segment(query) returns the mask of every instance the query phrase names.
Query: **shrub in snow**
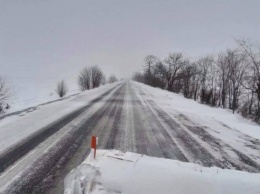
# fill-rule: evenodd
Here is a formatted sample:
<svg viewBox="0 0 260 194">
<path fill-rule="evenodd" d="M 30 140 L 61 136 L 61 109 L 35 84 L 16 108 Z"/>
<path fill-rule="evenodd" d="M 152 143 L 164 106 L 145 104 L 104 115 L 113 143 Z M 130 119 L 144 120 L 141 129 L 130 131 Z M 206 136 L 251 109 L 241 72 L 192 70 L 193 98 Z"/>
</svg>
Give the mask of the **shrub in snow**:
<svg viewBox="0 0 260 194">
<path fill-rule="evenodd" d="M 68 87 L 64 80 L 63 80 L 57 84 L 56 93 L 60 96 L 58 97 L 62 97 L 61 98 L 67 94 L 68 88 Z"/>
<path fill-rule="evenodd" d="M 118 81 L 117 77 L 113 74 L 108 78 L 108 83 L 113 83 Z"/>
<path fill-rule="evenodd" d="M 0 114 L 4 113 L 5 111 L 5 109 L 9 109 L 10 107 L 7 102 L 11 95 L 10 87 L 8 85 L 5 78 L 1 77 L 1 74 L 0 76 Z"/>
<path fill-rule="evenodd" d="M 89 67 L 85 67 L 80 73 L 78 79 L 78 84 L 82 92 L 83 91 L 88 90 L 88 89 L 93 88 L 99 87 L 100 85 L 105 83 L 105 77 L 101 69 L 97 66 L 93 66 Z"/>
</svg>

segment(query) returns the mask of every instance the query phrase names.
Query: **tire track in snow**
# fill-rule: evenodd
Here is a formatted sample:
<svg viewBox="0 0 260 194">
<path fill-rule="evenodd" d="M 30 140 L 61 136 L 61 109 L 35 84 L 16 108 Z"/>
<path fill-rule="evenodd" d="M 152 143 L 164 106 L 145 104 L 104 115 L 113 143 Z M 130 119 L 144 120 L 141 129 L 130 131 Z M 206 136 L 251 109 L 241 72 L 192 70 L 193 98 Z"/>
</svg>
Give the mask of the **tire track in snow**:
<svg viewBox="0 0 260 194">
<path fill-rule="evenodd" d="M 111 92 L 114 88 L 118 86 L 118 85 L 106 92 L 100 96 L 94 99 L 87 105 L 71 113 L 51 124 L 37 131 L 37 132 L 22 140 L 10 148 L 6 150 L 0 154 L 0 173 L 2 172 L 14 163 L 25 155 L 35 147 L 39 145 L 42 142 L 55 133 L 74 119 L 80 115 L 95 104 L 97 102 L 101 100 Z"/>
<path fill-rule="evenodd" d="M 251 172 L 260 172 L 260 166 L 253 160 L 251 158 L 232 147 L 226 144 L 219 139 L 212 136 L 203 129 L 195 124 L 187 125 L 188 118 L 181 114 L 179 118 L 182 125 L 185 126 L 188 131 L 194 135 L 191 135 L 181 127 L 178 122 L 177 122 L 166 112 L 153 101 L 151 100 L 146 100 L 148 108 L 149 106 L 152 112 L 158 117 L 164 120 L 161 122 L 168 124 L 168 126 L 173 128 L 173 132 L 175 133 L 174 137 L 178 136 L 178 139 L 186 142 L 184 144 L 180 142 L 187 152 L 193 151 L 189 154 L 191 157 L 192 155 L 191 162 L 196 162 L 197 160 L 201 161 L 204 165 L 208 166 L 212 166 L 212 165 L 224 168 L 243 170 Z M 200 141 L 199 143 L 194 137 L 195 136 L 201 140 L 202 140 L 204 144 L 211 148 L 211 149 L 215 154 L 203 148 L 204 145 L 200 145 Z M 146 95 L 141 88 L 138 88 L 138 92 L 142 95 L 146 96 Z M 199 158 L 194 156 L 192 153 L 198 153 Z M 181 135 L 176 134 L 176 129 L 181 133 Z M 193 152 L 195 146 L 196 150 L 198 148 L 199 153 L 195 150 Z M 191 141 L 195 142 L 192 147 Z M 236 155 L 236 158 L 229 155 Z M 213 156 L 218 154 L 218 157 Z M 205 160 L 206 159 L 210 159 L 209 161 Z M 180 137 L 185 137 L 184 139 Z M 188 137 L 188 141 L 186 137 Z"/>
<path fill-rule="evenodd" d="M 50 188 L 53 183 L 53 180 L 57 174 L 60 175 L 59 172 L 68 164 L 69 160 L 73 158 L 74 154 L 77 154 L 77 165 L 84 160 L 89 153 L 89 146 L 90 139 L 93 131 L 92 131 L 102 118 L 106 112 L 110 110 L 114 103 L 112 102 L 114 97 L 118 95 L 119 91 L 125 86 L 121 85 L 115 92 L 105 105 L 96 111 L 82 126 L 78 126 L 64 137 L 57 142 L 56 146 L 51 148 L 48 152 L 44 154 L 37 160 L 33 163 L 31 167 L 22 174 L 20 178 L 13 182 L 9 187 L 7 193 L 13 194 L 15 193 L 19 194 L 36 193 L 34 194 L 44 193 Z M 85 139 L 88 144 L 88 146 L 85 145 L 82 147 Z M 79 151 L 81 152 L 77 153 L 79 148 L 83 148 Z M 72 166 L 73 169 L 77 166 Z M 68 173 L 69 171 L 65 172 Z"/>
<path fill-rule="evenodd" d="M 223 161 L 222 162 L 228 164 L 232 166 L 236 169 L 239 170 L 243 170 L 251 172 L 260 172 L 260 167 L 257 163 L 247 156 L 231 146 L 225 143 L 219 139 L 209 134 L 203 127 L 199 126 L 191 121 L 189 118 L 182 114 L 180 114 L 179 117 L 180 121 L 185 125 L 187 129 L 195 135 L 197 136 L 210 146 L 213 147 L 216 152 L 219 152 L 222 157 Z M 229 150 L 229 152 L 233 152 L 232 155 L 236 155 L 236 157 L 235 158 L 230 156 L 225 150 Z"/>
<path fill-rule="evenodd" d="M 157 146 L 160 150 L 162 153 L 164 158 L 175 159 L 176 159 L 187 162 L 188 160 L 177 145 L 175 140 L 174 139 L 168 131 L 161 123 L 153 112 L 152 110 L 145 100 L 141 97 L 146 95 L 143 92 L 139 98 L 138 96 L 140 95 L 134 94 L 139 102 L 139 104 L 142 108 L 142 114 L 145 114 L 146 116 L 149 120 L 150 127 L 153 133 L 153 136 L 156 138 Z"/>
<path fill-rule="evenodd" d="M 161 148 L 157 145 L 159 145 L 154 133 L 151 127 L 150 122 L 153 122 L 147 117 L 147 113 L 144 109 L 140 100 L 135 93 L 131 85 L 130 89 L 131 99 L 131 100 L 133 115 L 133 128 L 135 136 L 135 142 L 136 152 L 142 154 L 158 157 L 164 157 L 164 153 L 163 153 Z"/>
<path fill-rule="evenodd" d="M 160 107 L 153 101 L 151 100 L 146 100 L 147 104 L 150 108 L 151 111 L 158 120 L 165 128 L 169 129 L 175 142 L 182 151 L 183 154 L 185 155 L 189 162 L 193 162 L 194 163 L 198 161 L 200 161 L 204 166 L 211 167 L 211 166 L 226 167 L 226 165 L 220 162 L 206 149 L 202 146 L 188 133 L 172 118 Z M 146 94 L 142 92 L 142 91 L 139 87 L 138 89 L 140 94 L 146 96 Z M 177 159 L 181 160 L 181 157 Z"/>
<path fill-rule="evenodd" d="M 129 89 L 130 86 L 129 82 L 127 82 L 124 96 L 124 102 L 122 106 L 122 111 L 120 119 L 119 126 L 117 126 L 120 130 L 118 131 L 116 145 L 115 144 L 115 149 L 118 149 L 124 152 L 128 151 L 135 152 L 136 152 L 135 143 L 135 137 L 133 123 L 133 114 L 131 97 L 130 88 Z"/>
</svg>

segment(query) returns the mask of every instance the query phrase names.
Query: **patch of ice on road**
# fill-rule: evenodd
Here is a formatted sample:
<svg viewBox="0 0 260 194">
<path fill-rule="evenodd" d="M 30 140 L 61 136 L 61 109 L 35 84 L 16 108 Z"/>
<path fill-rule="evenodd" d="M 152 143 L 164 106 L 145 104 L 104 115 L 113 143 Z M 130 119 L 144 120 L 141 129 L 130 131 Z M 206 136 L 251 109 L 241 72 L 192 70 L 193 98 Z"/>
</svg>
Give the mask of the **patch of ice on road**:
<svg viewBox="0 0 260 194">
<path fill-rule="evenodd" d="M 93 159 L 92 152 L 88 157 L 79 167 L 75 169 L 65 178 L 64 183 L 65 183 L 64 194 L 77 194 L 88 193 L 95 194 L 112 193 L 135 194 L 169 194 L 167 193 L 182 194 L 198 193 L 201 194 L 228 194 L 232 193 L 237 194 L 243 194 L 245 193 L 256 194 L 260 193 L 260 174 L 256 174 L 232 170 L 221 169 L 216 167 L 210 168 L 202 167 L 198 164 L 186 163 L 175 160 L 151 157 L 143 155 L 128 152 L 124 153 L 116 150 L 109 151 L 107 150 L 98 150 L 96 159 Z"/>
</svg>

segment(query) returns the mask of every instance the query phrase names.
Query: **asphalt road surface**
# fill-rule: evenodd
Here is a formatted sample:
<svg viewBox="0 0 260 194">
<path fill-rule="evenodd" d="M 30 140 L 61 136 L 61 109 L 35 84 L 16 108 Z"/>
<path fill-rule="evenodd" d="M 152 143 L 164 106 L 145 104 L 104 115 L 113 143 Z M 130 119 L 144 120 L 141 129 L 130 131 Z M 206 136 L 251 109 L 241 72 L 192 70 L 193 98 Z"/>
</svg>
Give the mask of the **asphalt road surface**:
<svg viewBox="0 0 260 194">
<path fill-rule="evenodd" d="M 14 147 L 4 154 L 0 155 L 0 187 L 3 187 L 18 174 L 21 175 L 19 179 L 13 179 L 6 189 L 4 193 L 63 193 L 63 181 L 65 177 L 72 169 L 76 167 L 86 158 L 90 151 L 90 139 L 92 135 L 98 136 L 98 148 L 103 149 L 116 149 L 124 151 L 130 151 L 157 157 L 161 157 L 202 164 L 204 166 L 215 166 L 223 168 L 229 168 L 253 172 L 260 172 L 260 166 L 252 159 L 235 148 L 210 135 L 205 128 L 195 125 L 187 116 L 180 114 L 177 119 L 171 116 L 153 101 L 148 99 L 142 89 L 137 87 L 131 82 L 122 82 L 117 85 L 106 93 L 90 102 L 90 104 L 76 111 L 43 129 L 36 134 L 20 144 Z M 259 140 L 254 142 L 256 147 L 260 146 Z M 238 157 L 234 158 L 232 153 L 236 153 Z M 216 158 L 216 153 L 221 156 Z"/>
</svg>

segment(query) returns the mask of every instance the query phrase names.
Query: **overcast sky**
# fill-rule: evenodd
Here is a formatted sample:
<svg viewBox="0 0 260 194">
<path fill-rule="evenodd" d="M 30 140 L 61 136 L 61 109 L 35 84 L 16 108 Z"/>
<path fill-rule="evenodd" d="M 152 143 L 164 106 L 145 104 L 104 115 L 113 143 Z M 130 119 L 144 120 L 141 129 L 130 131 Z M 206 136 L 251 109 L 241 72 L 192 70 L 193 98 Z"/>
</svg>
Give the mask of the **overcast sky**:
<svg viewBox="0 0 260 194">
<path fill-rule="evenodd" d="M 234 45 L 234 38 L 244 37 L 249 39 L 256 44 L 260 46 L 260 0 L 208 0 L 200 1 L 192 0 L 188 1 L 182 0 L 97 0 L 90 1 L 84 0 L 0 0 L 0 73 L 5 75 L 16 83 L 26 79 L 34 83 L 65 78 L 72 81 L 83 66 L 88 65 L 100 65 L 107 75 L 114 73 L 119 77 L 126 77 L 131 76 L 133 72 L 141 68 L 144 56 L 151 53 L 163 59 L 169 52 L 181 51 L 191 57 L 196 57 L 206 54 L 216 53 Z"/>
</svg>

